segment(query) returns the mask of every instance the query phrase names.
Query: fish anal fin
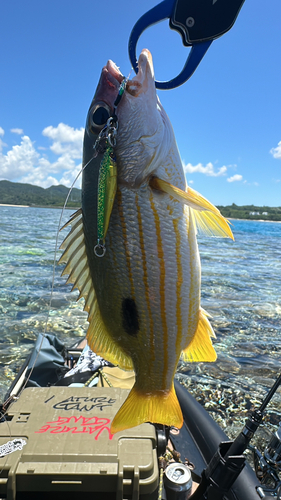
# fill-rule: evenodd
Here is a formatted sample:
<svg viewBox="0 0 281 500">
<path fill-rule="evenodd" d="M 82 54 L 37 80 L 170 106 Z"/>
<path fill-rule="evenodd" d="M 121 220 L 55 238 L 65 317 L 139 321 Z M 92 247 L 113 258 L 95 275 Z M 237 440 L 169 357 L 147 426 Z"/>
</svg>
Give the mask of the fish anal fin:
<svg viewBox="0 0 281 500">
<path fill-rule="evenodd" d="M 207 317 L 207 313 L 202 309 L 200 309 L 199 314 L 199 318 L 198 322 L 197 329 L 191 341 L 185 350 L 183 351 L 182 356 L 183 360 L 187 362 L 212 362 L 216 360 L 217 356 L 214 348 L 211 341 L 211 337 L 215 338 L 215 334 L 211 325 Z"/>
<path fill-rule="evenodd" d="M 151 177 L 149 184 L 151 188 L 162 191 L 168 194 L 178 201 L 190 207 L 191 211 L 194 216 L 194 221 L 199 232 L 209 236 L 228 237 L 234 240 L 232 232 L 229 226 L 229 222 L 222 215 L 218 209 L 198 192 L 187 186 L 187 191 L 184 191 L 168 182 L 156 177 Z"/>
<path fill-rule="evenodd" d="M 137 426 L 145 422 L 156 423 L 181 428 L 183 424 L 183 418 L 182 413 L 175 391 L 174 386 L 168 391 L 160 391 L 147 393 L 138 390 L 135 385 L 130 392 L 127 398 L 113 419 L 111 426 L 111 433 L 115 434 L 120 431 Z"/>
</svg>

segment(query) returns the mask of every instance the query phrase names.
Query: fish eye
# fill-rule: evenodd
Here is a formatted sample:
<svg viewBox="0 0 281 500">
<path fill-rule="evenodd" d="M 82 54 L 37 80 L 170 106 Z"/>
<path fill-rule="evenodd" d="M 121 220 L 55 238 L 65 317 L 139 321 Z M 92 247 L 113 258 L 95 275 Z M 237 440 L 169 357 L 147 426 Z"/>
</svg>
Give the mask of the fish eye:
<svg viewBox="0 0 281 500">
<path fill-rule="evenodd" d="M 95 134 L 99 133 L 101 129 L 105 126 L 107 121 L 111 114 L 111 110 L 109 106 L 105 103 L 103 102 L 98 102 L 100 103 L 96 103 L 94 107 L 90 109 L 89 118 L 89 128 L 92 133 Z"/>
</svg>

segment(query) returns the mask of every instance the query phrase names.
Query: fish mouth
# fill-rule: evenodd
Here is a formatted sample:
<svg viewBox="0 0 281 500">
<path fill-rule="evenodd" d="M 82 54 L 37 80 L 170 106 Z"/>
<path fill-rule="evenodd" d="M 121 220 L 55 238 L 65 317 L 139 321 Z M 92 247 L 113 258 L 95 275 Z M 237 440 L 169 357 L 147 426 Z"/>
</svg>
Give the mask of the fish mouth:
<svg viewBox="0 0 281 500">
<path fill-rule="evenodd" d="M 125 78 L 117 66 L 112 60 L 108 60 L 107 64 L 102 68 L 101 76 L 91 106 L 105 107 L 105 111 L 109 116 L 114 112 L 115 104 L 114 106 L 121 84 Z M 155 88 L 154 83 L 154 72 L 151 53 L 148 49 L 143 49 L 138 60 L 138 74 L 131 79 L 127 81 L 126 90 L 132 96 L 136 97 L 147 90 L 150 82 L 153 82 L 153 88 Z M 96 128 L 96 123 L 92 125 Z M 101 124 L 100 126 L 97 128 L 101 128 Z"/>
<path fill-rule="evenodd" d="M 152 59 L 152 55 L 148 49 L 143 49 L 139 57 L 138 62 L 138 71 L 137 75 L 127 82 L 126 89 L 131 95 L 136 96 L 142 91 L 144 91 L 147 87 L 149 79 L 154 81 L 154 71 Z M 120 85 L 124 79 L 124 77 L 117 66 L 113 61 L 109 60 L 104 68 L 103 67 L 103 72 L 109 86 L 114 86 L 117 91 Z"/>
<path fill-rule="evenodd" d="M 98 85 L 88 113 L 88 124 L 90 131 L 94 134 L 98 134 L 105 125 L 109 117 L 115 113 L 116 104 L 116 100 L 119 92 L 120 86 L 125 78 L 117 66 L 112 60 L 108 60 L 107 64 L 103 67 Z M 153 81 L 153 87 L 155 90 L 154 81 L 154 73 L 151 53 L 150 53 L 148 49 L 144 49 L 139 56 L 138 65 L 138 71 L 137 75 L 126 83 L 126 91 L 131 95 L 135 97 L 148 89 L 149 82 Z"/>
</svg>

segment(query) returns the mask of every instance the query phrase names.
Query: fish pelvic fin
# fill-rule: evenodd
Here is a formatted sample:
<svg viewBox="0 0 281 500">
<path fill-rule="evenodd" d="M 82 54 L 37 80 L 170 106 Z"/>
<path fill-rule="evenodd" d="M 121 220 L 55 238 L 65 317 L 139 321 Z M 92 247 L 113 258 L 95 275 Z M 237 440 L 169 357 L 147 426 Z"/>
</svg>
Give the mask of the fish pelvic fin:
<svg viewBox="0 0 281 500">
<path fill-rule="evenodd" d="M 87 333 L 87 340 L 90 347 L 94 352 L 113 364 L 117 365 L 126 370 L 133 370 L 133 364 L 131 359 L 120 347 L 109 333 L 101 316 L 91 276 L 86 249 L 83 224 L 83 214 L 81 208 L 74 213 L 64 227 L 71 225 L 71 229 L 60 248 L 65 250 L 59 260 L 59 263 L 67 263 L 61 275 L 68 275 L 67 283 L 73 283 L 73 289 L 78 289 L 80 293 L 77 300 L 83 297 L 85 301 L 84 309 L 88 314 L 89 327 Z"/>
<path fill-rule="evenodd" d="M 205 198 L 196 191 L 189 187 L 184 191 L 174 186 L 168 182 L 155 177 L 151 177 L 149 184 L 151 188 L 160 190 L 168 194 L 178 201 L 190 207 L 194 222 L 199 233 L 209 236 L 228 237 L 234 240 L 232 232 L 229 226 L 229 221 L 223 217 L 219 210 Z"/>
<path fill-rule="evenodd" d="M 175 392 L 174 386 L 173 384 L 171 389 L 167 391 L 147 392 L 148 393 L 140 391 L 134 385 L 127 398 L 113 419 L 111 426 L 111 433 L 113 434 L 126 429 L 137 426 L 145 422 L 156 423 L 181 428 L 183 424 L 183 418 L 181 409 Z"/>
<path fill-rule="evenodd" d="M 211 362 L 216 361 L 217 357 L 215 350 L 212 344 L 211 339 L 216 337 L 212 327 L 207 317 L 208 313 L 201 308 L 200 307 L 199 315 L 199 319 L 196 331 L 191 341 L 187 347 L 182 354 L 182 359 L 186 362 Z"/>
</svg>

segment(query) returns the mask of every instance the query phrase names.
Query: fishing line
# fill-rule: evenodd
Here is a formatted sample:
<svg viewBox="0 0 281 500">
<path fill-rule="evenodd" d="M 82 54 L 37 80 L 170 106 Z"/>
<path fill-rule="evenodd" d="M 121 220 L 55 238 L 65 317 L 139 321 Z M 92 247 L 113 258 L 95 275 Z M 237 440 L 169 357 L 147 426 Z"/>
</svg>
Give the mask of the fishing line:
<svg viewBox="0 0 281 500">
<path fill-rule="evenodd" d="M 62 220 L 66 206 L 73 188 L 77 181 L 80 176 L 84 170 L 89 164 L 93 160 L 93 156 L 80 170 L 74 180 L 70 188 L 66 198 L 60 216 L 56 236 L 54 257 L 52 274 L 51 293 L 47 311 L 47 316 L 45 321 L 44 328 L 42 335 L 42 337 L 37 354 L 31 367 L 30 372 L 22 388 L 17 396 L 13 396 L 10 404 L 13 404 L 20 396 L 22 392 L 26 387 L 27 384 L 30 379 L 34 369 L 40 353 L 42 346 L 48 327 L 48 322 L 52 303 L 54 288 L 55 273 L 56 267 L 57 262 L 56 261 L 58 249 L 58 243 Z M 5 406 L 5 403 L 2 405 Z"/>
<path fill-rule="evenodd" d="M 82 167 L 76 176 L 70 188 L 64 203 L 60 216 L 56 237 L 54 257 L 52 276 L 51 290 L 50 299 L 47 311 L 47 314 L 45 322 L 44 329 L 38 351 L 31 368 L 28 376 L 21 390 L 17 396 L 13 396 L 11 404 L 17 399 L 18 399 L 30 379 L 34 369 L 40 353 L 42 346 L 43 342 L 45 338 L 48 327 L 48 323 L 52 302 L 54 290 L 54 285 L 56 265 L 56 260 L 58 249 L 58 243 L 62 220 L 66 206 L 73 188 L 81 174 L 96 156 L 97 156 L 98 152 L 96 149 L 96 145 L 100 137 L 102 137 L 102 131 L 99 135 L 93 149 L 93 155 L 89 161 Z M 115 110 L 120 101 L 123 94 L 126 89 L 127 84 L 131 71 L 128 76 L 129 77 L 124 77 L 119 89 L 118 95 L 115 101 L 114 106 Z"/>
</svg>

